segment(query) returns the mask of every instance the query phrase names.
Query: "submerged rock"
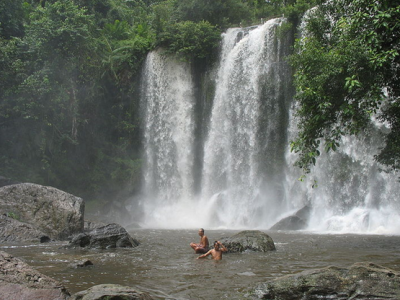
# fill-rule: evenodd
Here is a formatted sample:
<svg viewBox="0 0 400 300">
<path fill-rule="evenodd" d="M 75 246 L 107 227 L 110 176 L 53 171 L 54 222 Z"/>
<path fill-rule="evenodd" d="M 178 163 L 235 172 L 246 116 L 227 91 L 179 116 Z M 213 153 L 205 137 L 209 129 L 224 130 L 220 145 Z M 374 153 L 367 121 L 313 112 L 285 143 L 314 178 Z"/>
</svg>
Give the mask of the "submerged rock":
<svg viewBox="0 0 400 300">
<path fill-rule="evenodd" d="M 303 208 L 299 210 L 294 214 L 290 216 L 283 218 L 270 228 L 270 230 L 301 230 L 306 228 L 307 227 L 311 212 L 311 207 L 309 206 L 304 206 Z"/>
<path fill-rule="evenodd" d="M 331 266 L 321 269 L 304 271 L 298 274 L 281 277 L 269 282 L 261 284 L 255 288 L 253 292 L 249 295 L 250 299 L 287 300 L 306 300 L 323 299 L 336 300 L 359 299 L 400 299 L 400 273 L 384 267 L 371 263 L 356 263 L 348 269 Z"/>
<path fill-rule="evenodd" d="M 86 259 L 78 261 L 75 261 L 69 264 L 69 267 L 72 268 L 83 268 L 91 266 L 93 266 L 93 264 L 90 260 Z"/>
<path fill-rule="evenodd" d="M 19 221 L 30 224 L 38 230 L 43 232 L 51 238 L 56 239 L 63 240 L 72 235 L 83 231 L 83 227 L 84 203 L 82 199 L 52 187 L 47 187 L 35 184 L 26 183 L 5 186 L 0 188 L 0 214 L 12 213 L 17 216 Z"/>
<path fill-rule="evenodd" d="M 0 242 L 29 242 L 40 243 L 49 242 L 50 238 L 46 234 L 39 230 L 35 229 L 32 225 L 25 223 L 19 221 L 5 215 L 0 215 Z"/>
<path fill-rule="evenodd" d="M 139 242 L 131 237 L 125 229 L 121 226 L 114 223 L 103 226 L 97 227 L 89 231 L 74 236 L 70 242 L 66 247 L 69 248 L 76 248 L 80 247 L 91 248 L 97 248 L 102 249 L 124 247 L 135 247 L 139 245 Z"/>
<path fill-rule="evenodd" d="M 263 232 L 256 230 L 245 230 L 247 231 L 242 231 L 236 234 L 231 237 L 221 239 L 221 241 L 225 247 L 227 247 L 229 253 L 233 253 L 247 251 L 252 251 L 263 252 L 272 251 L 276 250 L 274 243 L 271 237 L 267 234 Z"/>
<path fill-rule="evenodd" d="M 0 251 L 0 300 L 64 300 L 69 299 L 69 294 L 61 284 L 52 278 L 48 277 L 33 269 L 28 265 L 19 259 L 14 257 L 6 252 Z"/>
<path fill-rule="evenodd" d="M 113 300 L 111 299 L 120 300 L 150 300 L 154 299 L 148 293 L 139 291 L 133 288 L 115 284 L 104 284 L 100 285 L 96 285 L 84 291 L 74 294 L 69 300 L 103 300 L 108 299 Z"/>
</svg>

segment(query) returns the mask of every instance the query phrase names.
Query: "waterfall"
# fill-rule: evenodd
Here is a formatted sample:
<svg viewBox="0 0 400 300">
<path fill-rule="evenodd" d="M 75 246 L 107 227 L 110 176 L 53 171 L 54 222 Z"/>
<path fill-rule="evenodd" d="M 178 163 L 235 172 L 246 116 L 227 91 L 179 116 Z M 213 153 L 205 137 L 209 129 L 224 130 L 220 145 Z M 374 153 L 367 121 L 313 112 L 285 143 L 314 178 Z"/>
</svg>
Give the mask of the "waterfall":
<svg viewBox="0 0 400 300">
<path fill-rule="evenodd" d="M 343 136 L 340 148 L 335 152 L 324 153 L 323 147 L 320 148 L 321 155 L 304 182 L 296 182 L 296 176 L 300 176 L 299 171 L 291 167 L 291 171 L 287 173 L 287 191 L 293 195 L 293 203 L 309 203 L 313 208 L 307 229 L 321 232 L 395 234 L 400 232 L 399 206 L 400 184 L 396 175 L 379 171 L 379 165 L 374 161 L 373 156 L 383 144 L 382 132 L 388 129 L 384 125 L 372 120 L 368 127 L 368 134 L 362 134 L 357 137 Z M 288 166 L 295 162 L 296 156 L 288 151 L 287 156 Z M 290 135 L 294 136 L 296 130 L 295 126 L 296 122 L 292 122 L 293 125 L 289 128 Z"/>
<path fill-rule="evenodd" d="M 311 213 L 305 230 L 323 232 L 384 233 L 400 233 L 399 205 L 400 185 L 395 174 L 380 172 L 380 166 L 372 159 L 383 143 L 382 132 L 389 129 L 372 119 L 368 129 L 369 133 L 358 137 L 343 137 L 341 147 L 334 153 L 323 153 L 310 173 L 302 182 L 297 179 L 302 175 L 293 165 L 297 156 L 289 151 L 289 141 L 295 137 L 297 132 L 292 83 L 292 74 L 286 59 L 294 40 L 282 29 L 285 19 L 279 18 L 251 28 L 232 28 L 223 34 L 219 63 L 209 79 L 214 82 L 215 90 L 210 113 L 200 124 L 196 124 L 196 114 L 204 114 L 194 110 L 201 106 L 195 92 L 199 87 L 195 84 L 190 64 L 165 54 L 160 50 L 151 52 L 148 56 L 143 73 L 141 100 L 143 140 L 143 186 L 140 204 L 143 210 L 143 225 L 147 227 L 178 228 L 254 228 L 267 229 L 280 220 L 293 214 L 305 206 L 311 207 Z M 206 132 L 201 143 L 196 133 Z"/>
<path fill-rule="evenodd" d="M 164 54 L 160 50 L 149 53 L 145 63 L 142 87 L 141 107 L 143 119 L 144 145 L 144 180 L 142 204 L 146 219 L 146 223 L 158 227 L 163 227 L 175 217 L 180 214 L 179 208 L 193 201 L 193 164 L 194 160 L 193 153 L 194 127 L 193 112 L 195 101 L 193 92 L 194 88 L 190 69 L 188 65 Z"/>
<path fill-rule="evenodd" d="M 286 142 L 286 126 L 287 112 L 286 103 L 290 94 L 287 80 L 288 68 L 284 58 L 289 46 L 284 43 L 285 39 L 278 38 L 276 31 L 284 21 L 283 19 L 273 19 L 258 27 L 245 30 L 239 28 L 229 29 L 224 36 L 220 64 L 216 81 L 216 89 L 208 135 L 204 151 L 203 183 L 201 199 L 206 203 L 208 222 L 213 226 L 244 227 L 267 226 L 272 222 L 271 218 L 281 206 L 280 188 L 282 163 L 283 159 L 282 155 Z"/>
</svg>

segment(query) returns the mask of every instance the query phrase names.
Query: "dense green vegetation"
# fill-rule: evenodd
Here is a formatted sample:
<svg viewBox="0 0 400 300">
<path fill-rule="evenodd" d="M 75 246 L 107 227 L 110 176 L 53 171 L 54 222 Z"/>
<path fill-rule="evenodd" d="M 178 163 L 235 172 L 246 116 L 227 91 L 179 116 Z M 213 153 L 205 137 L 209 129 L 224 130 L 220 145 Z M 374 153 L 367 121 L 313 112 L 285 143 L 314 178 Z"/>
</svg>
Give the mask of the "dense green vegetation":
<svg viewBox="0 0 400 300">
<path fill-rule="evenodd" d="M 207 65 L 212 64 L 219 45 L 221 32 L 230 26 L 247 25 L 285 14 L 295 22 L 310 5 L 306 1 L 214 0 L 51 0 L 2 0 L 0 7 L 0 175 L 20 181 L 51 185 L 83 197 L 87 200 L 94 199 L 106 202 L 132 193 L 139 187 L 141 166 L 138 97 L 140 68 L 148 52 L 160 46 L 188 61 L 203 60 Z"/>
<path fill-rule="evenodd" d="M 300 132 L 296 140 L 292 142 L 292 150 L 300 154 L 298 165 L 308 172 L 320 153 L 320 145 L 323 140 L 326 151 L 335 150 L 339 147 L 342 135 L 350 134 L 354 135 L 368 131 L 372 116 L 376 116 L 379 120 L 387 123 L 392 130 L 385 137 L 385 143 L 376 157 L 379 162 L 387 166 L 387 170 L 398 170 L 400 166 L 400 24 L 400 6 L 398 1 L 336 0 L 322 4 L 310 14 L 305 38 L 297 42 L 297 54 L 292 57 L 292 63 L 296 70 L 295 83 L 297 90 L 296 98 L 299 105 Z"/>
</svg>

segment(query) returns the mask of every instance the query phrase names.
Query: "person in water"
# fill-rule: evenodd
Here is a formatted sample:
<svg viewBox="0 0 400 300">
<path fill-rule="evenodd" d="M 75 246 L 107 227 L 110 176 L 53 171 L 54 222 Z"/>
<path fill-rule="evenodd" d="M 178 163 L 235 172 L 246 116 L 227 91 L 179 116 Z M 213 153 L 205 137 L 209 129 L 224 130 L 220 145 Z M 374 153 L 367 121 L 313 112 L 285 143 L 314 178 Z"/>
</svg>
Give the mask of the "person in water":
<svg viewBox="0 0 400 300">
<path fill-rule="evenodd" d="M 214 249 L 213 249 L 202 255 L 201 255 L 196 259 L 199 259 L 207 257 L 209 255 L 211 255 L 213 260 L 221 260 L 222 258 L 222 253 L 227 251 L 227 248 L 219 241 L 215 241 L 214 244 Z"/>
<path fill-rule="evenodd" d="M 195 252 L 196 253 L 200 254 L 202 253 L 206 253 L 209 249 L 209 242 L 207 236 L 204 235 L 204 229 L 202 228 L 200 228 L 198 232 L 198 233 L 200 237 L 200 243 L 196 244 L 197 243 L 190 243 L 190 245 Z"/>
</svg>

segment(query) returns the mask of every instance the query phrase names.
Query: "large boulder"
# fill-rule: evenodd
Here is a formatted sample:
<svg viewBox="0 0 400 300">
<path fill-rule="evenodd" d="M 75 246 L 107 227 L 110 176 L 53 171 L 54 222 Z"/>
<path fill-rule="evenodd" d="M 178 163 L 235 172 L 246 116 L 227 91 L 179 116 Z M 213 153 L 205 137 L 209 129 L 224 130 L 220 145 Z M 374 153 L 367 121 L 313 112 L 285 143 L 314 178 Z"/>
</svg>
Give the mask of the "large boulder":
<svg viewBox="0 0 400 300">
<path fill-rule="evenodd" d="M 0 214 L 11 213 L 17 217 L 19 221 L 33 225 L 38 230 L 43 232 L 53 239 L 63 240 L 72 235 L 83 231 L 84 221 L 84 203 L 82 199 L 52 187 L 47 187 L 35 184 L 27 183 L 5 186 L 0 188 Z"/>
<path fill-rule="evenodd" d="M 256 230 L 245 230 L 247 231 L 242 231 L 228 238 L 224 238 L 220 240 L 223 244 L 228 250 L 228 253 L 234 253 L 246 251 L 250 251 L 263 252 L 272 251 L 276 250 L 274 243 L 271 237 L 267 234 L 263 232 Z"/>
<path fill-rule="evenodd" d="M 85 232 L 74 236 L 70 242 L 66 247 L 69 248 L 80 248 L 80 247 L 101 249 L 116 248 L 124 248 L 135 247 L 139 245 L 139 242 L 131 237 L 127 231 L 121 226 L 114 223 L 103 226 L 97 227 L 90 231 Z"/>
<path fill-rule="evenodd" d="M 70 300 L 103 300 L 107 299 L 112 300 L 150 300 L 154 299 L 147 293 L 138 291 L 130 287 L 114 284 L 100 284 L 102 285 L 97 285 L 90 288 L 84 291 L 76 293 L 72 296 Z"/>
<path fill-rule="evenodd" d="M 320 299 L 338 300 L 361 299 L 372 299 L 376 300 L 381 299 L 400 299 L 400 273 L 384 267 L 371 263 L 356 263 L 348 269 L 331 266 L 321 269 L 304 271 L 298 274 L 281 277 L 269 282 L 261 284 L 255 288 L 253 292 L 249 295 L 250 299 L 287 300 L 311 300 Z"/>
<path fill-rule="evenodd" d="M 57 281 L 38 272 L 22 261 L 5 252 L 0 251 L 0 300 L 64 300 L 69 299 L 69 294 L 63 286 Z"/>
<path fill-rule="evenodd" d="M 300 230 L 304 229 L 308 226 L 308 222 L 310 217 L 311 211 L 311 207 L 307 205 L 306 205 L 294 214 L 284 218 L 279 221 L 270 228 L 270 230 Z"/>
<path fill-rule="evenodd" d="M 26 223 L 21 222 L 5 215 L 0 215 L 0 242 L 32 242 L 36 243 L 43 242 L 41 243 L 50 241 L 50 238 L 43 232 L 38 230 L 31 225 Z"/>
</svg>

